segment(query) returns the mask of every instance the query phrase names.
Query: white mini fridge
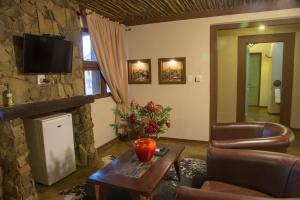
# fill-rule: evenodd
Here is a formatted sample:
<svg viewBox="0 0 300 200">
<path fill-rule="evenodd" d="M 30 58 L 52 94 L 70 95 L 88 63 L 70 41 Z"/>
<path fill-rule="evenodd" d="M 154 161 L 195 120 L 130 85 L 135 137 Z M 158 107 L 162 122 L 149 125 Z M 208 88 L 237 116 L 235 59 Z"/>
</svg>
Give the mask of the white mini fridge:
<svg viewBox="0 0 300 200">
<path fill-rule="evenodd" d="M 72 119 L 72 115 L 67 113 L 60 113 L 54 115 L 32 119 L 26 119 L 24 120 L 26 136 L 29 150 L 29 159 L 32 170 L 34 180 L 39 183 L 46 185 L 51 185 L 65 177 L 76 170 L 76 166 L 74 145 L 74 141 Z"/>
</svg>

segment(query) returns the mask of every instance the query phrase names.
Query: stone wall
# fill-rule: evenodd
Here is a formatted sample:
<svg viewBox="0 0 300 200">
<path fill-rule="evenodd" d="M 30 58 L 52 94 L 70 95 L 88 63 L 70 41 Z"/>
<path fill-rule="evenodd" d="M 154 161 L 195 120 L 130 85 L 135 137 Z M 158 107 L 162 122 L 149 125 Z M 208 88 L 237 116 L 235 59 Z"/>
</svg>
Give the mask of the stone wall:
<svg viewBox="0 0 300 200">
<path fill-rule="evenodd" d="M 4 199 L 3 198 L 3 170 L 1 164 L 0 166 L 0 200 Z M 2 163 L 1 159 L 0 162 L 1 163 Z"/>
<path fill-rule="evenodd" d="M 81 30 L 76 12 L 78 10 L 78 6 L 75 0 L 0 0 L 0 91 L 5 90 L 5 84 L 8 82 L 12 90 L 15 104 L 20 104 L 51 100 L 68 97 L 82 95 L 84 94 L 81 48 Z M 0 122 L 0 200 L 15 200 L 20 199 L 25 200 L 33 199 L 37 195 L 31 173 L 30 165 L 28 163 L 28 152 L 22 119 L 17 119 L 7 122 Z M 46 34 L 63 35 L 68 40 L 73 41 L 73 54 L 72 73 L 68 74 L 63 74 L 45 75 L 50 82 L 48 85 L 37 85 L 37 75 L 26 75 L 21 72 L 19 63 L 22 50 L 16 41 L 17 36 L 23 36 L 24 32 L 37 35 Z M 91 164 L 96 158 L 92 128 L 93 126 L 91 119 L 90 105 L 86 105 L 72 111 L 73 117 L 76 152 L 77 159 L 80 163 Z M 0 97 L 0 106 L 3 105 L 3 99 Z"/>
<path fill-rule="evenodd" d="M 48 100 L 72 96 L 81 95 L 84 93 L 83 82 L 82 58 L 80 51 L 80 27 L 76 11 L 78 7 L 74 1 L 60 0 L 8 0 L 1 0 L 0 3 L 0 92 L 5 88 L 5 83 L 9 83 L 14 95 L 14 100 L 16 104 Z M 69 40 L 73 41 L 73 61 L 72 65 L 73 69 L 72 73 L 61 75 L 46 75 L 51 84 L 40 86 L 36 84 L 37 75 L 25 75 L 21 73 L 19 65 L 17 61 L 20 55 L 18 53 L 20 50 L 14 41 L 14 36 L 23 36 L 24 33 L 37 34 L 35 35 L 46 34 L 64 35 Z M 0 105 L 4 104 L 0 99 Z"/>
<path fill-rule="evenodd" d="M 3 167 L 3 177 L 5 180 L 3 183 L 4 196 L 5 200 L 14 199 L 29 199 L 37 196 L 34 182 L 32 177 L 31 170 L 30 166 L 28 162 L 28 158 L 29 152 L 27 147 L 25 134 L 23 122 L 21 119 L 17 119 L 8 122 L 4 122 L 0 123 L 0 144 L 1 156 L 3 161 L 2 169 Z"/>
<path fill-rule="evenodd" d="M 72 112 L 73 126 L 73 130 L 75 138 L 75 145 L 77 164 L 85 166 L 86 165 L 92 165 L 96 161 L 98 160 L 96 151 L 94 143 L 93 124 L 91 114 L 91 105 L 86 105 L 79 108 L 80 109 L 76 109 Z"/>
</svg>

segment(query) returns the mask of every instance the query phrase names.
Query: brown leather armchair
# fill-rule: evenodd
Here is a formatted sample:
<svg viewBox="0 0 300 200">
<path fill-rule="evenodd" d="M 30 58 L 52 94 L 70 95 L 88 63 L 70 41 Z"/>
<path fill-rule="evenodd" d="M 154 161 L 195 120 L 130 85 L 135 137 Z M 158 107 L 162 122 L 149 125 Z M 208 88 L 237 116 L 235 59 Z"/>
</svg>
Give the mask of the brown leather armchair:
<svg viewBox="0 0 300 200">
<path fill-rule="evenodd" d="M 287 149 L 291 143 L 294 139 L 294 133 L 288 128 L 280 124 L 272 123 L 266 122 L 268 123 L 252 122 L 250 123 L 247 122 L 243 123 L 219 123 L 212 125 L 211 129 L 210 142 L 210 146 L 215 147 L 229 149 L 245 149 L 264 150 L 268 151 L 281 152 L 286 153 Z"/>
<path fill-rule="evenodd" d="M 300 158 L 295 156 L 279 153 L 262 151 L 230 149 L 210 148 L 208 152 L 207 167 L 208 177 L 200 189 L 184 187 L 180 187 L 177 194 L 177 200 L 259 200 L 270 200 L 276 198 L 293 198 L 300 199 Z"/>
</svg>

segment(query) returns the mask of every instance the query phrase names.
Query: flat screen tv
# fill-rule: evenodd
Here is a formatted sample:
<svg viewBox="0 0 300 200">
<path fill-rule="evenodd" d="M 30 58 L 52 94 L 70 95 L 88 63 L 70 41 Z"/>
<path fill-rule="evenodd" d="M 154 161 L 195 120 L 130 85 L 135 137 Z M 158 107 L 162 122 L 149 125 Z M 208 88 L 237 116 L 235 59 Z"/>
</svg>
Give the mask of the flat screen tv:
<svg viewBox="0 0 300 200">
<path fill-rule="evenodd" d="M 41 36 L 25 34 L 23 42 L 23 73 L 36 73 L 40 74 L 47 73 L 72 73 L 72 66 L 73 44 L 71 41 L 67 41 L 60 38 L 48 36 Z"/>
</svg>

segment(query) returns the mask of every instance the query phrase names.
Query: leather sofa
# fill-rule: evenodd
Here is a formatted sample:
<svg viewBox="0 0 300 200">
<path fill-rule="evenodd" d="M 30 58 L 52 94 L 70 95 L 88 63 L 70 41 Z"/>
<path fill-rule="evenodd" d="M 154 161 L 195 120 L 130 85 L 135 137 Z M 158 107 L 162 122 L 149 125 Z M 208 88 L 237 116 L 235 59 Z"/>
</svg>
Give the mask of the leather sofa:
<svg viewBox="0 0 300 200">
<path fill-rule="evenodd" d="M 177 192 L 177 200 L 260 200 L 270 200 L 276 198 L 291 198 L 300 199 L 300 158 L 295 156 L 274 152 L 247 150 L 210 148 L 208 152 L 207 163 L 207 181 L 205 181 L 200 189 L 192 188 L 181 186 Z"/>
<path fill-rule="evenodd" d="M 252 122 L 250 123 L 247 122 L 243 123 L 219 123 L 212 125 L 211 129 L 210 142 L 210 146 L 215 147 L 229 149 L 245 149 L 264 150 L 268 151 L 281 152 L 286 153 L 287 149 L 291 143 L 294 139 L 294 133 L 288 128 L 280 124 L 272 123 L 266 122 L 268 123 Z"/>
</svg>

